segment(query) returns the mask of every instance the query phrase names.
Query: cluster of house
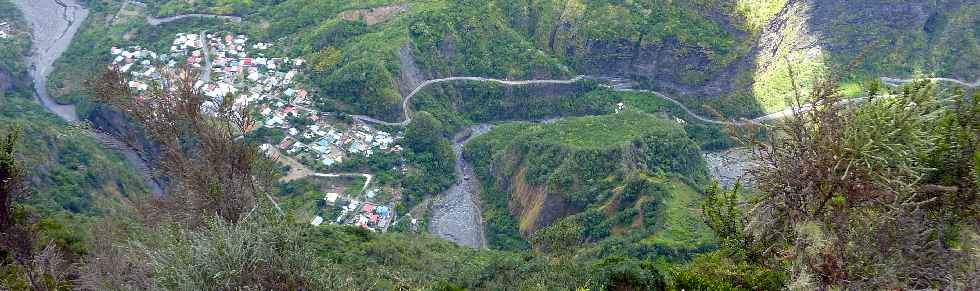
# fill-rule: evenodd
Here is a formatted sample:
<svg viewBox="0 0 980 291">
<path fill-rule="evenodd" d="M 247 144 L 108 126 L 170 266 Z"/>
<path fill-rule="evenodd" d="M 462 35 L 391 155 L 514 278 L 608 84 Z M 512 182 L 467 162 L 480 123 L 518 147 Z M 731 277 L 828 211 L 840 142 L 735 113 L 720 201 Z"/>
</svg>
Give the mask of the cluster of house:
<svg viewBox="0 0 980 291">
<path fill-rule="evenodd" d="M 340 207 L 340 214 L 330 224 L 351 225 L 364 228 L 373 231 L 386 231 L 395 217 L 395 212 L 390 207 L 376 204 L 371 202 L 362 202 L 355 200 L 351 200 Z M 326 193 L 324 199 L 327 205 L 336 205 L 339 197 L 339 193 Z M 317 216 L 311 221 L 311 225 L 317 226 L 326 221 L 322 216 Z"/>
<path fill-rule="evenodd" d="M 340 163 L 350 155 L 369 156 L 377 152 L 399 152 L 402 148 L 394 143 L 397 137 L 363 124 L 352 126 L 329 121 L 330 114 L 309 109 L 311 95 L 297 80 L 305 62 L 302 58 L 272 57 L 262 53 L 270 48 L 272 44 L 262 43 L 248 45 L 248 37 L 244 35 L 192 33 L 177 33 L 167 53 L 159 54 L 141 47 L 120 48 L 112 47 L 113 67 L 132 76 L 129 87 L 139 92 L 147 90 L 152 82 L 161 78 L 161 70 L 172 70 L 178 68 L 192 68 L 200 71 L 200 79 L 193 86 L 211 99 L 202 106 L 203 112 L 215 108 L 230 96 L 236 109 L 250 108 L 262 126 L 283 131 L 286 136 L 278 145 L 286 154 L 298 156 L 301 161 L 313 161 L 329 166 Z"/>
<path fill-rule="evenodd" d="M 8 22 L 0 22 L 0 39 L 7 39 L 9 36 L 6 30 L 9 29 L 9 25 Z"/>
<path fill-rule="evenodd" d="M 195 88 L 218 102 L 231 95 L 237 106 L 244 107 L 265 101 L 272 102 L 283 100 L 289 103 L 309 104 L 306 91 L 294 87 L 293 78 L 299 74 L 299 69 L 305 61 L 301 59 L 279 58 L 267 57 L 261 52 L 253 56 L 248 52 L 247 39 L 245 35 L 177 33 L 168 52 L 160 54 L 137 46 L 126 49 L 111 47 L 111 54 L 115 57 L 112 63 L 119 71 L 132 74 L 135 82 L 130 85 L 135 90 L 146 90 L 142 80 L 149 81 L 160 79 L 159 69 L 191 68 L 200 70 L 201 78 L 195 84 Z M 250 47 L 260 51 L 269 49 L 271 45 L 264 43 L 258 43 Z"/>
<path fill-rule="evenodd" d="M 297 157 L 301 160 L 315 160 L 326 166 L 331 166 L 342 162 L 347 155 L 359 155 L 368 157 L 377 152 L 401 152 L 402 149 L 400 145 L 395 144 L 396 139 L 401 138 L 384 131 L 377 130 L 365 124 L 359 124 L 345 128 L 341 126 L 320 121 L 315 115 L 311 115 L 306 118 L 314 117 L 317 121 L 307 126 L 301 126 L 299 130 L 295 127 L 290 127 L 286 130 L 288 135 L 279 143 L 279 148 L 288 154 Z M 287 108 L 286 112 L 296 112 Z"/>
<path fill-rule="evenodd" d="M 165 61 L 170 60 L 171 56 L 166 54 L 159 55 L 154 52 L 138 46 L 134 46 L 127 49 L 123 49 L 116 47 L 111 47 L 110 52 L 114 57 L 112 64 L 114 68 L 123 73 L 129 73 L 132 77 L 128 84 L 130 88 L 139 91 L 146 91 L 149 87 L 149 83 L 159 79 L 161 75 L 156 65 L 158 61 Z"/>
</svg>

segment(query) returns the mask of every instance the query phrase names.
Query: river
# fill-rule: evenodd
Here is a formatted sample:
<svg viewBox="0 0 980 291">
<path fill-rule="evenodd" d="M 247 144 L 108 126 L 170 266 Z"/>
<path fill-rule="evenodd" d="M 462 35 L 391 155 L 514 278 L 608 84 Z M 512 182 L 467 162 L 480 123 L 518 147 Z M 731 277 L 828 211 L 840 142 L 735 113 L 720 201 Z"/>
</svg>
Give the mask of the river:
<svg viewBox="0 0 980 291">
<path fill-rule="evenodd" d="M 428 227 L 430 233 L 458 244 L 473 247 L 478 249 L 486 248 L 486 241 L 483 228 L 483 222 L 479 205 L 480 184 L 474 174 L 472 166 L 463 157 L 463 146 L 471 139 L 490 131 L 494 126 L 487 124 L 481 124 L 469 127 L 456 134 L 453 145 L 453 151 L 456 156 L 455 167 L 456 183 L 438 197 L 432 207 L 432 212 Z"/>
<path fill-rule="evenodd" d="M 84 21 L 89 16 L 89 11 L 83 7 L 75 0 L 13 0 L 14 4 L 21 10 L 25 18 L 30 24 L 33 30 L 31 39 L 33 50 L 29 60 L 32 68 L 30 74 L 34 82 L 34 91 L 40 104 L 47 110 L 55 114 L 68 123 L 75 123 L 80 121 L 74 105 L 65 105 L 59 104 L 52 99 L 47 89 L 47 84 L 55 62 L 68 48 Z M 145 160 L 134 149 L 119 146 L 125 144 L 113 136 L 93 130 L 89 133 L 98 141 L 108 148 L 116 149 L 141 173 L 149 189 L 155 194 L 159 195 L 162 191 L 162 187 L 152 176 Z"/>
</svg>

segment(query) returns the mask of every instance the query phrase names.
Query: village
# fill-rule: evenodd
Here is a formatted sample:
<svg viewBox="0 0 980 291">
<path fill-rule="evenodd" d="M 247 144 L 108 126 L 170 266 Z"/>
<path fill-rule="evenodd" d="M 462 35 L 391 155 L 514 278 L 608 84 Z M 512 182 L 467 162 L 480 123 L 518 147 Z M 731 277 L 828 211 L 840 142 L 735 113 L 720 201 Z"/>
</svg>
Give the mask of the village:
<svg viewBox="0 0 980 291">
<path fill-rule="evenodd" d="M 110 53 L 113 57 L 111 67 L 132 77 L 128 85 L 133 92 L 142 93 L 161 81 L 166 71 L 172 72 L 178 69 L 189 68 L 200 72 L 193 86 L 209 99 L 202 104 L 201 112 L 212 112 L 227 100 L 231 102 L 233 109 L 249 111 L 256 123 L 253 133 L 260 129 L 278 133 L 266 135 L 277 137 L 272 145 L 264 145 L 263 150 L 271 154 L 270 147 L 276 147 L 275 153 L 302 164 L 304 168 L 329 170 L 348 159 L 383 153 L 399 154 L 403 149 L 397 143 L 403 136 L 386 132 L 355 120 L 347 122 L 335 112 L 321 112 L 312 108 L 312 97 L 299 80 L 305 59 L 267 56 L 271 44 L 259 42 L 248 46 L 248 37 L 243 35 L 200 33 L 177 33 L 167 53 L 159 53 L 137 46 L 124 48 L 112 47 Z M 397 197 L 384 197 L 392 201 L 374 201 L 376 189 L 368 190 L 366 183 L 357 196 L 363 201 L 327 191 L 315 204 L 314 214 L 331 214 L 327 218 L 317 215 L 309 222 L 315 226 L 325 223 L 359 226 L 374 231 L 386 231 L 395 217 L 393 206 Z"/>
<path fill-rule="evenodd" d="M 355 199 L 340 199 L 340 194 L 335 192 L 327 192 L 324 197 L 322 206 L 320 205 L 321 209 L 328 209 L 333 206 L 335 212 L 339 212 L 334 219 L 329 223 L 343 225 L 352 225 L 374 231 L 387 231 L 391 224 L 396 218 L 396 213 L 391 205 L 380 205 L 374 202 L 364 201 L 359 201 Z M 317 214 L 311 221 L 311 225 L 317 226 L 325 222 L 325 218 Z M 378 189 L 370 190 L 365 193 L 366 197 L 371 197 Z M 332 211 L 326 211 L 323 213 L 329 213 Z"/>
</svg>

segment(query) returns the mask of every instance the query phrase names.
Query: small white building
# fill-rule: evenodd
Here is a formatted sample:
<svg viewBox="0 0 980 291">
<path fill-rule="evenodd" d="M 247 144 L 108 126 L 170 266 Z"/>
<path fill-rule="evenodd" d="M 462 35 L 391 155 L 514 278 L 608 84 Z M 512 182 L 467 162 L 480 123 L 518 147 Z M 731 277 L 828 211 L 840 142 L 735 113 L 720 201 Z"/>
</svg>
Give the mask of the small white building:
<svg viewBox="0 0 980 291">
<path fill-rule="evenodd" d="M 323 223 L 324 219 L 324 218 L 320 216 L 316 216 L 311 222 L 311 225 L 316 226 L 318 226 Z"/>
<path fill-rule="evenodd" d="M 329 204 L 334 204 L 337 200 L 339 196 L 339 193 L 331 192 L 325 194 L 325 201 Z"/>
</svg>

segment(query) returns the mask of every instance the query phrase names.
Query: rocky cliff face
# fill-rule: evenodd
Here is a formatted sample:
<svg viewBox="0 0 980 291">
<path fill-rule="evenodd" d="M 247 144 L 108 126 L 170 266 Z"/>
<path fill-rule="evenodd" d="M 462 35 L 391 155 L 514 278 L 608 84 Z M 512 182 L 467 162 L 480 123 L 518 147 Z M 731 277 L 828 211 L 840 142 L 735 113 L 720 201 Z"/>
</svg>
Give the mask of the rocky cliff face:
<svg viewBox="0 0 980 291">
<path fill-rule="evenodd" d="M 538 230 L 551 224 L 560 219 L 581 210 L 572 207 L 562 199 L 560 193 L 548 190 L 546 185 L 529 185 L 525 175 L 528 166 L 523 165 L 512 176 L 506 177 L 501 182 L 510 190 L 511 198 L 508 207 L 509 212 L 515 217 L 519 218 L 518 225 L 521 236 L 526 238 Z"/>
<path fill-rule="evenodd" d="M 142 129 L 126 118 L 123 114 L 108 106 L 99 104 L 94 107 L 85 119 L 91 122 L 94 127 L 121 139 L 141 154 L 142 159 L 149 161 L 149 167 L 154 168 L 160 153 L 159 146 L 148 139 Z"/>
<path fill-rule="evenodd" d="M 29 97 L 32 89 L 30 76 L 25 72 L 10 72 L 0 68 L 0 95 L 8 95 L 20 92 Z"/>
<path fill-rule="evenodd" d="M 804 90 L 810 87 L 812 79 L 822 74 L 840 71 L 864 52 L 863 57 L 845 82 L 857 83 L 883 76 L 912 76 L 919 74 L 975 80 L 980 72 L 980 51 L 975 37 L 980 26 L 980 5 L 973 1 L 928 1 L 924 0 L 904 1 L 877 0 L 865 1 L 823 0 L 818 1 L 790 0 L 758 35 L 754 50 L 754 66 L 745 67 L 745 73 L 752 75 L 752 82 L 747 89 L 767 112 L 778 110 L 786 106 L 785 100 L 791 91 L 789 68 L 793 69 Z"/>
</svg>

